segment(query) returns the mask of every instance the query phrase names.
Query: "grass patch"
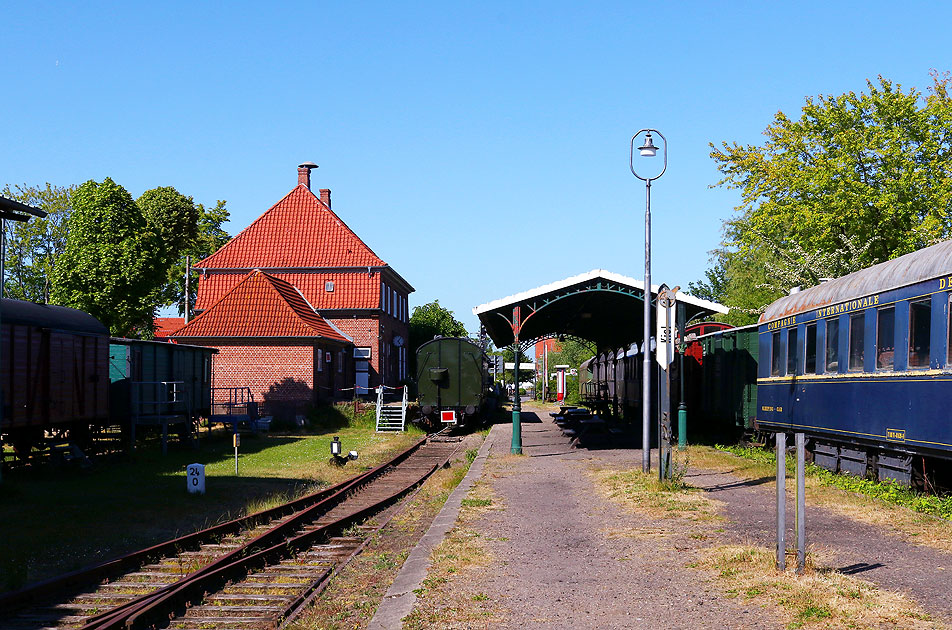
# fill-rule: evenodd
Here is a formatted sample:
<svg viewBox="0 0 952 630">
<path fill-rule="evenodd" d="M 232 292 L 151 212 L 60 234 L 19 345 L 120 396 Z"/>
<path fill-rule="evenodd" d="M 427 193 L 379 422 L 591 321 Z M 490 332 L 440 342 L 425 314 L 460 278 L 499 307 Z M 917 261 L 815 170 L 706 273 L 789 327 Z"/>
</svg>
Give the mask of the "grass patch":
<svg viewBox="0 0 952 630">
<path fill-rule="evenodd" d="M 203 432 L 199 450 L 173 445 L 164 457 L 156 445 L 146 444 L 130 458 L 101 462 L 88 471 L 56 470 L 50 467 L 25 468 L 5 473 L 0 489 L 0 536 L 4 549 L 0 570 L 0 591 L 12 589 L 240 516 L 340 481 L 372 467 L 413 443 L 418 437 L 408 434 L 375 434 L 372 430 L 346 427 L 328 433 L 245 436 L 239 450 L 239 474 L 235 476 L 231 436 L 221 430 L 210 435 Z M 186 465 L 197 462 L 206 465 L 206 496 L 187 495 L 184 472 Z M 359 450 L 361 459 L 341 468 L 327 463 L 332 436 L 339 435 L 347 450 Z"/>
<path fill-rule="evenodd" d="M 891 481 L 876 481 L 849 475 L 836 474 L 813 464 L 807 464 L 806 474 L 817 479 L 824 484 L 860 494 L 889 503 L 905 507 L 914 511 L 939 517 L 947 520 L 952 519 L 952 496 L 943 496 L 924 494 Z M 776 455 L 767 449 L 736 446 L 716 446 L 720 449 L 746 459 L 771 465 L 776 465 Z M 786 463 L 788 474 L 795 474 L 795 458 L 788 456 Z"/>
<path fill-rule="evenodd" d="M 937 623 L 913 603 L 901 595 L 884 591 L 865 581 L 830 570 L 814 568 L 808 555 L 808 565 L 803 575 L 799 576 L 792 572 L 778 573 L 774 568 L 775 558 L 772 550 L 749 546 L 722 546 L 717 548 L 704 550 L 698 566 L 711 571 L 733 597 L 742 597 L 749 605 L 758 604 L 774 609 L 785 621 L 787 628 L 903 628 L 911 630 L 946 627 Z"/>
<path fill-rule="evenodd" d="M 948 508 L 951 498 L 924 495 L 893 483 L 881 483 L 846 475 L 838 475 L 816 466 L 808 465 L 806 481 L 807 497 L 811 505 L 821 506 L 843 516 L 897 533 L 907 537 L 916 544 L 952 552 L 952 523 L 940 517 Z M 708 447 L 691 447 L 693 461 L 703 468 L 725 472 L 751 479 L 775 476 L 776 459 L 773 453 L 765 449 L 745 447 L 720 447 L 716 450 Z M 795 475 L 795 461 L 788 457 L 788 474 Z"/>
<path fill-rule="evenodd" d="M 717 518 L 717 502 L 705 496 L 701 490 L 687 485 L 682 481 L 659 481 L 656 473 L 645 473 L 639 470 L 596 469 L 591 471 L 598 489 L 603 496 L 646 515 L 658 518 L 680 518 L 693 521 L 712 520 Z"/>
<path fill-rule="evenodd" d="M 443 630 L 447 628 L 473 627 L 476 622 L 481 627 L 499 620 L 499 608 L 485 592 L 477 591 L 474 576 L 483 568 L 489 565 L 493 557 L 488 545 L 489 541 L 483 537 L 474 525 L 474 521 L 488 510 L 496 509 L 490 489 L 485 483 L 476 483 L 463 501 L 459 519 L 456 525 L 431 555 L 431 566 L 421 588 L 415 591 L 418 598 L 411 613 L 404 619 L 403 630 Z"/>
</svg>

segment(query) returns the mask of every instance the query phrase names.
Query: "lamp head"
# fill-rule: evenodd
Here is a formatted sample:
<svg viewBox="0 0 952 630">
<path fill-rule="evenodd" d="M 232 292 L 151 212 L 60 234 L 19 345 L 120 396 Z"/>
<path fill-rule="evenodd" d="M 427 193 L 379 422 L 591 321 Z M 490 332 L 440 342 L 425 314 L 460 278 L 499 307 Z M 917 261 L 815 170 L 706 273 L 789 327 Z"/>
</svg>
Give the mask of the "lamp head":
<svg viewBox="0 0 952 630">
<path fill-rule="evenodd" d="M 657 153 L 657 148 L 653 143 L 652 136 L 650 132 L 646 132 L 645 144 L 639 148 L 640 154 L 643 157 L 655 157 Z"/>
<path fill-rule="evenodd" d="M 342 451 L 340 438 L 336 435 L 330 445 L 331 450 L 331 454 L 335 456 L 339 456 Z"/>
</svg>

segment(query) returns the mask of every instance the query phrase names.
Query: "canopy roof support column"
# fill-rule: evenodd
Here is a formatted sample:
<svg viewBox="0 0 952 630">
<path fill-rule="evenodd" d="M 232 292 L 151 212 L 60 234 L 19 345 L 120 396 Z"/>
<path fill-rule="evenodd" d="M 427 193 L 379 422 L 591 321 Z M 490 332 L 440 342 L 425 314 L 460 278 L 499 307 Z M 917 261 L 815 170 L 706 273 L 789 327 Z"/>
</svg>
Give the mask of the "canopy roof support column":
<svg viewBox="0 0 952 630">
<path fill-rule="evenodd" d="M 523 325 L 538 311 L 534 308 L 524 321 L 521 317 L 521 306 L 513 306 L 512 319 L 506 318 L 502 313 L 497 313 L 509 323 L 513 337 L 513 346 L 514 360 L 512 426 L 511 454 L 522 454 L 521 415 L 521 405 L 519 369 L 521 360 L 520 333 Z"/>
</svg>

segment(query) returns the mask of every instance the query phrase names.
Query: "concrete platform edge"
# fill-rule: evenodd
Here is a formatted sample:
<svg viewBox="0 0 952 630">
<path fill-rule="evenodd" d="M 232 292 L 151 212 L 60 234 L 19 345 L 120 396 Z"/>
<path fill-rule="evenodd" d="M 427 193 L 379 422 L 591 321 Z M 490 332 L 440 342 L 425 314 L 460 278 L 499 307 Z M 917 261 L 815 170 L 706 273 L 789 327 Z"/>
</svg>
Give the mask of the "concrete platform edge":
<svg viewBox="0 0 952 630">
<path fill-rule="evenodd" d="M 464 478 L 451 494 L 427 531 L 411 552 L 369 623 L 368 630 L 394 630 L 402 627 L 402 619 L 410 613 L 416 600 L 415 590 L 420 588 L 430 566 L 430 556 L 434 548 L 440 544 L 449 530 L 455 525 L 463 499 L 469 491 L 475 480 L 480 477 L 493 440 L 493 434 L 506 425 L 494 425 L 481 446 L 473 462 Z"/>
</svg>

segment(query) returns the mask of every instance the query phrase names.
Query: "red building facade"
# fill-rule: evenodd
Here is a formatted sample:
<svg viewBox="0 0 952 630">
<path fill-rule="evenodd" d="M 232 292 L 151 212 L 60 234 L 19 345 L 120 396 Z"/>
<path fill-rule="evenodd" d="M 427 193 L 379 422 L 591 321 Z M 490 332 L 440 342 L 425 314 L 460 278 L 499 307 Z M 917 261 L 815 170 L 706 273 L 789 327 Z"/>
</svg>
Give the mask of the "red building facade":
<svg viewBox="0 0 952 630">
<path fill-rule="evenodd" d="M 312 399 L 352 397 L 355 385 L 364 393 L 380 384 L 394 386 L 407 378 L 408 296 L 414 288 L 381 259 L 331 210 L 330 190 L 322 189 L 317 196 L 310 189 L 310 165 L 300 165 L 296 187 L 218 251 L 195 265 L 199 275 L 195 320 L 169 337 L 220 348 L 215 367 L 216 387 L 249 386 L 274 398 L 282 382 L 300 395 L 306 393 L 299 383 L 309 384 Z"/>
</svg>

